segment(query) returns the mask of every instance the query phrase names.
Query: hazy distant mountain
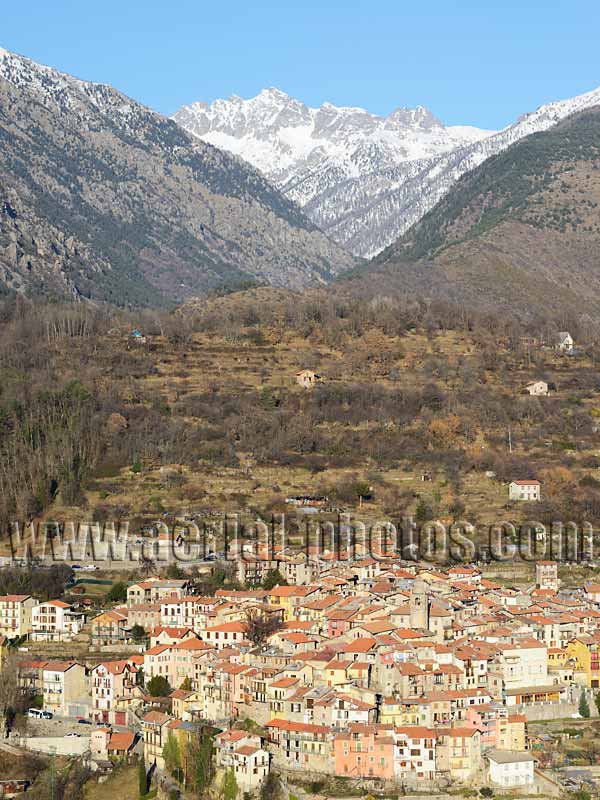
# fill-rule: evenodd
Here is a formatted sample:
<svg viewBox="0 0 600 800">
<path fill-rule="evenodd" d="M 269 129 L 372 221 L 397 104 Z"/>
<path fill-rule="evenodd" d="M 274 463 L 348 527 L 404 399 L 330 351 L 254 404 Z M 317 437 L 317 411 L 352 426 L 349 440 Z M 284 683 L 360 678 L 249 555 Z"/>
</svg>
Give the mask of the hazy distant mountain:
<svg viewBox="0 0 600 800">
<path fill-rule="evenodd" d="M 251 100 L 240 99 L 218 100 L 211 104 L 195 103 L 180 110 L 174 117 L 179 124 L 202 139 L 237 154 L 259 168 L 289 197 L 297 202 L 318 226 L 357 255 L 371 257 L 390 245 L 437 203 L 463 174 L 530 133 L 547 129 L 574 112 L 596 105 L 600 100 L 600 90 L 544 106 L 498 133 L 465 126 L 445 127 L 426 108 L 398 109 L 387 117 L 380 117 L 357 108 L 337 108 L 329 104 L 313 109 L 275 89 L 267 89 Z"/>
<path fill-rule="evenodd" d="M 85 82 L 0 49 L 0 291 L 14 290 L 53 294 L 70 294 L 122 303 L 160 302 L 186 297 L 222 283 L 234 283 L 250 279 L 297 288 L 326 281 L 353 263 L 351 257 L 319 231 L 297 206 L 270 185 L 263 175 L 245 162 L 194 138 L 179 126 L 107 86 Z"/>
</svg>

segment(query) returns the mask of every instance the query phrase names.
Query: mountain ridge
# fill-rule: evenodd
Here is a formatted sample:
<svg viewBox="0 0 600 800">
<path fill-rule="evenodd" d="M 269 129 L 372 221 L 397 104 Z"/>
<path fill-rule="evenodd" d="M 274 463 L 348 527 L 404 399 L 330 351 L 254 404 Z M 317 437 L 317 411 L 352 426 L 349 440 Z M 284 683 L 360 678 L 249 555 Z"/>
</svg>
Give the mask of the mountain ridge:
<svg viewBox="0 0 600 800">
<path fill-rule="evenodd" d="M 262 170 L 284 194 L 300 205 L 317 226 L 356 255 L 366 258 L 374 257 L 397 239 L 435 205 L 463 174 L 530 133 L 550 127 L 571 114 L 600 102 L 600 89 L 543 105 L 500 131 L 485 131 L 469 126 L 444 126 L 426 109 L 397 109 L 384 118 L 359 108 L 338 108 L 327 102 L 315 110 L 279 90 L 270 89 L 247 101 L 238 97 L 185 106 L 172 117 L 181 125 L 198 137 L 237 154 Z M 328 115 L 330 125 L 323 125 Z"/>
<path fill-rule="evenodd" d="M 462 176 L 438 204 L 367 268 L 366 280 L 397 284 L 431 298 L 441 296 L 474 308 L 505 309 L 525 317 L 540 312 L 557 314 L 570 313 L 594 315 L 600 296 L 600 105 L 575 113 L 546 130 L 530 134 Z"/>
<path fill-rule="evenodd" d="M 3 49 L 0 53 L 0 201 L 0 280 L 6 291 L 31 291 L 138 303 L 176 301 L 224 283 L 254 280 L 298 287 L 324 282 L 351 264 L 352 258 L 325 237 L 297 206 L 273 187 L 259 171 L 237 158 L 191 136 L 173 122 L 106 85 L 86 82 Z"/>
</svg>

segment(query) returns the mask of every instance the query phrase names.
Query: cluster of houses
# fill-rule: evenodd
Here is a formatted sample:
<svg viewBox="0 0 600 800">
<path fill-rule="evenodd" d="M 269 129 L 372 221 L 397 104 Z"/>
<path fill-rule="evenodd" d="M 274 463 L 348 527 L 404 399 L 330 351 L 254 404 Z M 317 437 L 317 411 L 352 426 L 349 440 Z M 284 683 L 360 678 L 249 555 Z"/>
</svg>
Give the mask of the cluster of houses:
<svg viewBox="0 0 600 800">
<path fill-rule="evenodd" d="M 182 742 L 197 734 L 198 726 L 214 725 L 217 766 L 234 770 L 239 788 L 253 792 L 272 769 L 289 773 L 297 771 L 434 789 L 452 784 L 514 786 L 533 784 L 535 763 L 527 732 L 527 719 L 537 717 L 541 706 L 555 706 L 555 716 L 567 716 L 576 709 L 580 692 L 600 688 L 600 585 L 590 584 L 577 593 L 561 591 L 556 562 L 537 562 L 534 583 L 524 589 L 507 588 L 487 578 L 475 566 L 459 565 L 441 571 L 426 565 L 366 557 L 354 561 L 323 564 L 309 581 L 254 590 L 220 589 L 211 597 L 194 595 L 190 582 L 153 577 L 128 586 L 127 603 L 98 615 L 90 624 L 94 648 L 127 644 L 132 625 L 142 625 L 147 631 L 147 647 L 90 665 L 73 662 L 32 661 L 21 664 L 21 685 L 43 698 L 43 708 L 63 716 L 81 715 L 99 723 L 92 745 L 94 753 L 133 743 L 130 736 L 111 740 L 112 726 L 140 724 L 146 763 L 164 771 L 164 747 L 170 734 Z M 0 609 L 10 603 L 10 617 L 33 624 L 33 606 L 27 597 L 0 598 Z M 250 641 L 247 619 L 255 614 L 278 621 L 261 642 Z M 144 686 L 155 676 L 164 677 L 172 691 L 158 706 Z M 252 734 L 235 726 L 235 720 L 253 720 Z"/>
</svg>

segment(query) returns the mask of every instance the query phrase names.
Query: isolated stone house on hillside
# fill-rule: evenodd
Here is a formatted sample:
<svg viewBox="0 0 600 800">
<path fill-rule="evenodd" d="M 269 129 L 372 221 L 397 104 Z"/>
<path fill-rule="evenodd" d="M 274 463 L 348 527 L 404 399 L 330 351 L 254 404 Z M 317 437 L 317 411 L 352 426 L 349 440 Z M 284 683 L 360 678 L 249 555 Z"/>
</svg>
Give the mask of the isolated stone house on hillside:
<svg viewBox="0 0 600 800">
<path fill-rule="evenodd" d="M 524 392 L 532 396 L 548 396 L 550 388 L 549 384 L 545 381 L 539 380 L 528 384 L 525 388 Z"/>
<path fill-rule="evenodd" d="M 318 383 L 322 382 L 322 377 L 310 370 L 305 369 L 297 373 L 295 377 L 297 384 L 303 388 L 312 388 Z"/>
<path fill-rule="evenodd" d="M 572 337 L 569 332 L 565 331 L 561 331 L 556 334 L 555 341 L 555 346 L 557 350 L 564 352 L 569 352 L 573 351 L 574 347 L 574 341 Z"/>
<path fill-rule="evenodd" d="M 509 500 L 528 501 L 539 501 L 541 498 L 541 485 L 539 481 L 535 480 L 518 480 L 510 482 L 509 486 Z"/>
</svg>

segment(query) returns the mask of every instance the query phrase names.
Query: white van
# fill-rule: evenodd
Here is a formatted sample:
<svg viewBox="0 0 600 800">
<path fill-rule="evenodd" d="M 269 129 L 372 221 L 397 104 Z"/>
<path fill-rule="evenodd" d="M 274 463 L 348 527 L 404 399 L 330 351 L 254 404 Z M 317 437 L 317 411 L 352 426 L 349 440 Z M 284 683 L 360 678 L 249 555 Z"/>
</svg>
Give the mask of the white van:
<svg viewBox="0 0 600 800">
<path fill-rule="evenodd" d="M 52 719 L 53 717 L 52 712 L 34 708 L 29 708 L 27 714 L 28 717 L 38 719 Z"/>
</svg>

